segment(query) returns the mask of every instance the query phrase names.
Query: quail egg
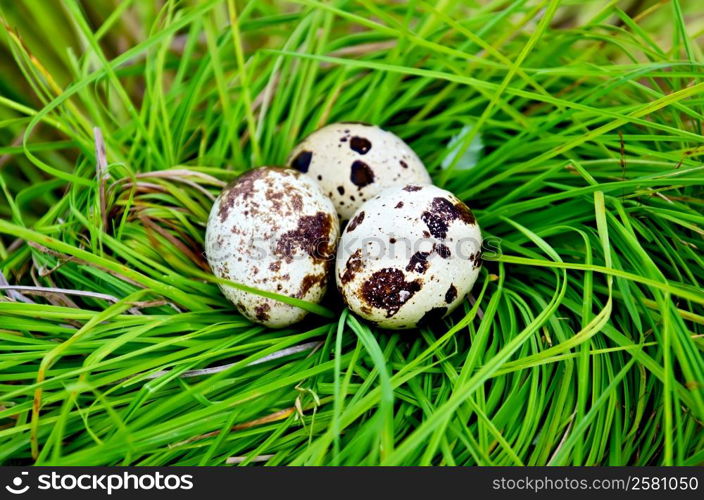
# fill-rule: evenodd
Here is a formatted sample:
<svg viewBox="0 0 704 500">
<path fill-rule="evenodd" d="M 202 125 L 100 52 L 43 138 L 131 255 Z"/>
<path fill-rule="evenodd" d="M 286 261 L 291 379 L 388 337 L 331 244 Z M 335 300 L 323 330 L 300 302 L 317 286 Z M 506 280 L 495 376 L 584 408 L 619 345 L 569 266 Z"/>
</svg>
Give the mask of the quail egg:
<svg viewBox="0 0 704 500">
<path fill-rule="evenodd" d="M 297 146 L 290 155 L 287 164 L 316 180 L 322 188 L 324 193 L 331 198 L 342 220 L 348 220 L 360 205 L 387 187 L 411 183 L 430 184 L 431 180 L 426 168 L 416 154 L 404 141 L 394 134 L 373 125 L 349 122 L 342 122 L 328 125 L 312 133 Z"/>
<path fill-rule="evenodd" d="M 205 240 L 205 251 L 208 262 L 215 276 L 255 288 L 317 303 L 325 293 L 339 230 L 339 222 L 332 203 L 322 192 L 314 181 L 295 170 L 271 167 L 260 167 L 242 175 L 224 189 L 214 203 L 208 219 Z M 236 307 L 240 313 L 252 321 L 271 327 L 285 327 L 300 320 L 307 314 L 303 309 L 221 284 L 221 291 Z"/>
<path fill-rule="evenodd" d="M 394 329 L 408 329 L 442 318 L 462 303 L 477 278 L 481 264 L 481 250 L 482 240 L 479 227 L 470 209 L 451 193 L 432 185 L 409 184 L 388 188 L 362 205 L 349 222 L 340 239 L 336 262 L 336 282 L 343 299 L 351 311 L 383 328 Z"/>
</svg>

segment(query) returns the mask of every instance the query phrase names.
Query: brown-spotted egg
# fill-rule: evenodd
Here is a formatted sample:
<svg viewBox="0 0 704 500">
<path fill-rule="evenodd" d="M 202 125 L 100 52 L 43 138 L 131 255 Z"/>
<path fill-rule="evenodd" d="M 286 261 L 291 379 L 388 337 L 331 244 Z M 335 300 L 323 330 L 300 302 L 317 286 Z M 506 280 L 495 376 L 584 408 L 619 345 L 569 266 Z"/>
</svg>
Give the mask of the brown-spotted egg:
<svg viewBox="0 0 704 500">
<path fill-rule="evenodd" d="M 410 184 L 388 188 L 362 205 L 349 222 L 340 239 L 336 262 L 336 278 L 338 289 L 351 311 L 383 328 L 396 329 L 412 328 L 442 318 L 463 302 L 477 278 L 481 264 L 481 250 L 482 240 L 479 227 L 470 209 L 450 192 L 431 185 Z"/>
<path fill-rule="evenodd" d="M 271 167 L 262 167 L 247 172 L 226 187 L 214 203 L 208 219 L 205 240 L 206 256 L 213 273 L 218 277 L 258 289 L 318 303 L 326 291 L 330 266 L 334 255 L 339 229 L 339 222 L 332 203 L 322 192 L 314 181 L 295 170 Z M 225 285 L 220 285 L 222 292 L 235 305 L 239 312 L 252 321 L 271 327 L 285 327 L 300 320 L 307 314 L 303 309 Z"/>
<path fill-rule="evenodd" d="M 431 183 L 430 177 L 424 165 L 415 153 L 404 141 L 394 134 L 373 125 L 353 122 L 342 122 L 328 125 L 314 132 L 304 139 L 293 151 L 289 157 L 287 164 L 316 180 L 322 188 L 324 193 L 331 198 L 342 220 L 347 220 L 366 201 L 388 187 L 410 183 Z"/>
</svg>

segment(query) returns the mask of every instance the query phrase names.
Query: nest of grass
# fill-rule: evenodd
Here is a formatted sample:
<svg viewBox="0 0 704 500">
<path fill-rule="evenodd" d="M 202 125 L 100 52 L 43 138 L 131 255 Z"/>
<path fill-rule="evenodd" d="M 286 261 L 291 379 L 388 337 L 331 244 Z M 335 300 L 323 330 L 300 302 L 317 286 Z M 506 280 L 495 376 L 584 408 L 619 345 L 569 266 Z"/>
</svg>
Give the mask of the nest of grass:
<svg viewBox="0 0 704 500">
<path fill-rule="evenodd" d="M 291 1 L 115 2 L 14 3 L 2 4 L 0 77 L 0 464 L 82 465 L 315 464 L 326 465 L 591 465 L 703 464 L 704 460 L 704 295 L 703 222 L 704 18 L 697 1 L 649 2 L 443 2 Z M 254 166 L 281 164 L 297 141 L 320 126 L 338 120 L 360 120 L 389 128 L 413 146 L 438 184 L 469 202 L 490 245 L 472 298 L 445 320 L 415 331 L 381 334 L 344 311 L 334 297 L 311 310 L 306 322 L 276 332 L 247 322 L 221 295 L 202 255 L 204 227 L 213 198 L 227 181 Z"/>
</svg>

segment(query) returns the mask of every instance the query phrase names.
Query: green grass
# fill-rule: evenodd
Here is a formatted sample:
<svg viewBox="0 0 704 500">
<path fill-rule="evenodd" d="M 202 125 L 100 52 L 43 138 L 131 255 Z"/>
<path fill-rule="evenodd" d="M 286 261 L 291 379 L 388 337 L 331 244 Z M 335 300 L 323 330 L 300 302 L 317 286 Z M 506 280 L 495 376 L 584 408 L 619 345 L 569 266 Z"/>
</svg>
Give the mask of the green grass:
<svg viewBox="0 0 704 500">
<path fill-rule="evenodd" d="M 704 464 L 704 164 L 704 16 L 697 0 L 660 2 L 533 0 L 375 2 L 370 0 L 228 1 L 139 2 L 110 0 L 37 2 L 3 0 L 0 69 L 0 394 L 0 464 L 242 464 L 481 465 Z M 202 256 L 204 226 L 212 201 L 224 182 L 260 164 L 281 164 L 298 140 L 321 125 L 338 120 L 360 120 L 386 126 L 408 141 L 424 160 L 436 182 L 465 199 L 474 210 L 490 247 L 470 300 L 447 319 L 431 327 L 400 333 L 377 332 L 342 309 L 334 293 L 300 325 L 276 331 L 250 324 L 221 296 Z M 469 124 L 460 148 L 484 143 L 478 163 L 469 169 L 459 153 L 446 169 L 440 168 L 452 137 Z M 96 127 L 103 134 L 106 155 L 96 154 Z"/>
</svg>

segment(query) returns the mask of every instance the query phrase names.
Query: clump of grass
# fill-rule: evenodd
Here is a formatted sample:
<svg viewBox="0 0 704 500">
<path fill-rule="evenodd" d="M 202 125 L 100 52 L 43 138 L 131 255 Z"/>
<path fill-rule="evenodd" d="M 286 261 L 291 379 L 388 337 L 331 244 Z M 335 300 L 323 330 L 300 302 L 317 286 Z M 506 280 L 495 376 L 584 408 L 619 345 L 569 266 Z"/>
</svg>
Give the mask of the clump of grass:
<svg viewBox="0 0 704 500">
<path fill-rule="evenodd" d="M 704 21 L 696 2 L 561 2 L 557 1 L 425 2 L 216 1 L 151 3 L 67 0 L 61 3 L 4 2 L 0 90 L 0 272 L 0 464 L 328 464 L 481 465 L 700 464 L 704 462 L 704 308 L 702 243 L 704 167 L 702 48 Z M 408 141 L 428 165 L 436 183 L 454 191 L 474 209 L 491 247 L 470 301 L 442 323 L 406 333 L 383 333 L 357 321 L 332 298 L 302 324 L 276 332 L 246 322 L 220 294 L 202 256 L 204 225 L 213 198 L 223 184 L 251 166 L 281 163 L 300 137 L 335 120 L 359 120 L 386 126 Z M 448 142 L 462 130 L 460 151 L 471 147 L 479 133 L 484 149 L 475 167 L 458 166 L 462 151 L 443 169 Z"/>
</svg>

